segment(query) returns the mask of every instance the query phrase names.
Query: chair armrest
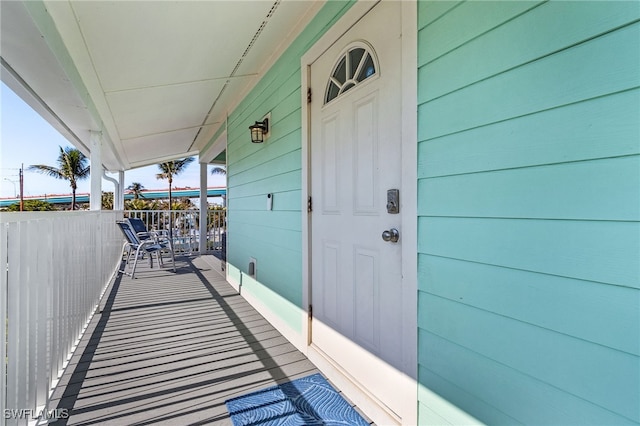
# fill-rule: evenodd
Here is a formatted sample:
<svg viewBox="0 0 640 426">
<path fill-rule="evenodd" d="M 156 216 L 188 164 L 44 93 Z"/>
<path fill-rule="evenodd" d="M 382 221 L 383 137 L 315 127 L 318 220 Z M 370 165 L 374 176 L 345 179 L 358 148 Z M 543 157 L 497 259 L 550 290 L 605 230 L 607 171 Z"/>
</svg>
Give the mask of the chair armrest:
<svg viewBox="0 0 640 426">
<path fill-rule="evenodd" d="M 154 238 L 153 234 L 150 232 L 137 232 L 136 234 L 141 241 L 142 241 L 146 240 L 150 238 Z"/>
<path fill-rule="evenodd" d="M 164 230 L 156 230 L 158 231 L 153 231 L 151 232 L 156 242 L 162 244 L 170 243 L 170 236 L 168 231 Z"/>
</svg>

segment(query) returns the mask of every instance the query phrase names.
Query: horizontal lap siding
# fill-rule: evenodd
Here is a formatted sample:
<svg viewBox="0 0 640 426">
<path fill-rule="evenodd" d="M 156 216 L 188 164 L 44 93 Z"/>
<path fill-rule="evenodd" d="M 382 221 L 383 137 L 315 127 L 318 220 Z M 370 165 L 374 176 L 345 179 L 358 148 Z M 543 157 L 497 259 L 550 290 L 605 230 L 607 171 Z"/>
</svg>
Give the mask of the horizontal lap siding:
<svg viewBox="0 0 640 426">
<path fill-rule="evenodd" d="M 633 2 L 419 2 L 418 174 L 419 382 L 482 421 L 492 424 L 640 424 L 640 141 L 640 48 L 640 4 Z M 421 401 L 421 423 L 439 415 Z"/>
<path fill-rule="evenodd" d="M 256 280 L 296 306 L 302 305 L 302 239 L 301 235 L 302 211 L 301 186 L 302 182 L 301 133 L 302 118 L 301 113 L 301 80 L 300 59 L 310 46 L 351 6 L 352 2 L 328 2 L 252 90 L 229 116 L 227 134 L 228 194 L 228 237 L 227 261 L 246 274 L 250 257 L 257 260 L 257 273 Z M 262 144 L 251 144 L 248 126 L 267 114 L 271 113 L 269 138 Z M 267 210 L 267 194 L 273 194 L 272 210 Z"/>
</svg>

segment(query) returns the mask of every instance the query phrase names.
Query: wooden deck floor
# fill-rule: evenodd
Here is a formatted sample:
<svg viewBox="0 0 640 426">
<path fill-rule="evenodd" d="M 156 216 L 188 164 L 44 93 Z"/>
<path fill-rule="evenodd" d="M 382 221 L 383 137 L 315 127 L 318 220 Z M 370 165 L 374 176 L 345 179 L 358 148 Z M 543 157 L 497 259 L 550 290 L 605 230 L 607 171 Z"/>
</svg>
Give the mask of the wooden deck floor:
<svg viewBox="0 0 640 426">
<path fill-rule="evenodd" d="M 318 372 L 314 365 L 281 335 L 238 294 L 226 282 L 220 272 L 220 261 L 211 256 L 176 258 L 177 273 L 139 265 L 135 281 L 126 276 L 116 279 L 101 304 L 101 312 L 95 315 L 58 386 L 54 392 L 50 407 L 69 410 L 70 417 L 54 424 L 85 425 L 103 424 L 124 425 L 164 424 L 168 425 L 231 424 L 225 405 L 225 400 L 267 387 Z"/>
</svg>

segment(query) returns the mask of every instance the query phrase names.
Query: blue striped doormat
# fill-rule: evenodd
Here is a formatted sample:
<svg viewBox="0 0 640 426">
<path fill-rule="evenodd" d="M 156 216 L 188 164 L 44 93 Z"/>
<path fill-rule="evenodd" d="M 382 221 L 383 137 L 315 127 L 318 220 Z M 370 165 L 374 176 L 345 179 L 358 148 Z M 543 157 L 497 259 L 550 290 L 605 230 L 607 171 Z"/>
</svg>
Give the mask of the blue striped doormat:
<svg viewBox="0 0 640 426">
<path fill-rule="evenodd" d="M 329 425 L 355 425 L 366 426 L 370 425 L 338 393 L 320 374 L 314 374 L 309 376 L 251 393 L 225 401 L 228 411 L 235 426 L 258 426 Z"/>
</svg>

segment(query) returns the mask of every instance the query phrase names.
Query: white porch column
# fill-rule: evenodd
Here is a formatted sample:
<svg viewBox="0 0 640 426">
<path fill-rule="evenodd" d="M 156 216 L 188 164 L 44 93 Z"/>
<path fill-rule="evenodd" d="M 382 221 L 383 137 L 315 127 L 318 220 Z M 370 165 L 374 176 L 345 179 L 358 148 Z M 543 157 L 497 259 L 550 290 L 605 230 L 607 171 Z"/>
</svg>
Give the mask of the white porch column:
<svg viewBox="0 0 640 426">
<path fill-rule="evenodd" d="M 119 189 L 117 199 L 118 197 L 118 206 L 117 210 L 124 210 L 124 185 L 125 173 L 122 169 L 120 172 L 119 170 L 118 176 L 119 186 L 118 184 Z"/>
<path fill-rule="evenodd" d="M 199 231 L 200 238 L 199 239 L 199 251 L 201 255 L 205 253 L 207 248 L 206 246 L 207 242 L 207 221 L 208 215 L 207 192 L 208 179 L 207 170 L 207 163 L 200 163 L 200 208 Z"/>
<path fill-rule="evenodd" d="M 91 150 L 90 159 L 90 165 L 91 169 L 90 178 L 90 210 L 101 210 L 102 204 L 101 200 L 102 194 L 102 186 L 101 188 L 103 173 L 102 163 L 101 160 L 102 136 L 101 132 L 92 131 L 90 135 Z"/>
<path fill-rule="evenodd" d="M 113 201 L 113 210 L 120 210 L 119 206 L 118 205 L 118 195 L 121 191 L 121 185 L 119 181 L 107 175 L 105 171 L 103 171 L 103 177 L 106 181 L 107 180 L 114 184 Z"/>
</svg>

